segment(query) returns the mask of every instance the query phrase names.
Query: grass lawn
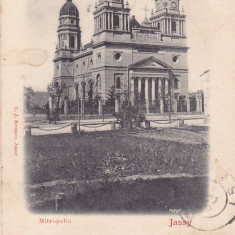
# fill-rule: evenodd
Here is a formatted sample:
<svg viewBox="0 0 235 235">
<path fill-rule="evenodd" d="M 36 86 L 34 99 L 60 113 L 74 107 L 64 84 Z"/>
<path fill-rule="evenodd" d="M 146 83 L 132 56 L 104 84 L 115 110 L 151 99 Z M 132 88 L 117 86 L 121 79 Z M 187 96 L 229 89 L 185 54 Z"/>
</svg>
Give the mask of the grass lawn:
<svg viewBox="0 0 235 235">
<path fill-rule="evenodd" d="M 152 176 L 158 176 L 166 174 L 173 176 L 179 174 L 187 174 L 197 177 L 203 176 L 207 174 L 208 155 L 207 134 L 199 132 L 193 132 L 189 130 L 173 129 L 164 129 L 160 131 L 156 130 L 130 133 L 116 132 L 107 132 L 85 133 L 81 135 L 74 136 L 70 134 L 26 137 L 25 141 L 26 171 L 26 179 L 27 185 L 36 185 L 46 182 L 52 182 L 56 180 L 76 181 L 77 182 L 86 182 L 85 192 L 80 189 L 84 187 L 79 187 L 80 191 L 73 185 L 46 187 L 31 188 L 29 194 L 37 198 L 29 197 L 31 202 L 42 200 L 46 197 L 53 198 L 55 193 L 62 192 L 80 193 L 80 200 L 84 202 L 84 196 L 92 201 L 99 197 L 98 189 L 102 188 L 102 190 L 110 184 L 110 179 L 119 178 L 126 178 L 130 176 L 136 175 L 140 177 L 145 175 Z M 193 185 L 191 181 L 184 182 L 184 180 L 175 184 L 176 192 L 184 190 L 186 186 L 182 189 L 180 186 L 182 182 L 186 185 Z M 114 196 L 113 190 L 121 192 L 124 187 L 120 188 L 119 181 L 109 186 Z M 121 203 L 123 206 L 114 205 L 108 197 L 105 201 L 116 209 L 125 208 L 126 200 Z M 98 210 L 103 208 L 104 203 L 93 205 L 90 201 L 86 208 L 92 207 Z M 129 187 L 139 190 L 138 181 L 133 182 L 134 184 Z M 88 182 L 95 182 L 97 188 L 87 187 Z M 205 181 L 198 184 L 198 189 L 205 188 Z M 163 191 L 170 190 L 172 184 L 168 184 Z M 43 207 L 50 208 L 51 203 L 46 202 Z M 125 184 L 126 191 L 131 192 L 127 185 Z M 159 188 L 155 190 L 158 195 L 161 191 Z M 73 198 L 74 194 L 68 201 L 78 200 Z M 197 195 L 190 189 L 189 194 Z M 87 194 L 88 191 L 92 192 L 93 197 Z M 136 198 L 141 202 L 146 195 L 141 198 Z M 158 199 L 158 204 L 155 208 L 161 207 Z M 97 187 L 97 180 L 101 180 L 99 184 Z M 69 204 L 64 203 L 69 210 Z M 109 205 L 108 210 L 113 207 Z M 132 211 L 137 207 L 133 206 Z M 102 194 L 106 196 L 107 192 Z M 70 203 L 70 207 L 74 208 Z"/>
</svg>

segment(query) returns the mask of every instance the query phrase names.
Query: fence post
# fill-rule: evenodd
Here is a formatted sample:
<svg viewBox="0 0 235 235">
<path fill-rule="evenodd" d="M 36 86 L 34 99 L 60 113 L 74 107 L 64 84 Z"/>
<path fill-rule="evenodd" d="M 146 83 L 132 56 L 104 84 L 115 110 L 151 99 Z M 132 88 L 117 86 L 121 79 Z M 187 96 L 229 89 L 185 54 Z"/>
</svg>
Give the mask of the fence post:
<svg viewBox="0 0 235 235">
<path fill-rule="evenodd" d="M 210 116 L 208 115 L 207 114 L 204 118 L 204 124 L 208 124 L 210 121 Z"/>
<path fill-rule="evenodd" d="M 149 120 L 145 120 L 145 129 L 150 129 L 150 121 Z"/>
<path fill-rule="evenodd" d="M 111 122 L 110 125 L 111 123 L 111 130 L 116 130 L 116 126 L 115 122 Z"/>
<path fill-rule="evenodd" d="M 71 126 L 71 130 L 72 134 L 77 134 L 77 123 L 72 123 Z"/>
<path fill-rule="evenodd" d="M 25 127 L 25 135 L 27 136 L 31 136 L 31 126 L 29 125 Z"/>
<path fill-rule="evenodd" d="M 98 103 L 98 112 L 100 116 L 103 115 L 103 104 L 102 100 L 99 100 Z"/>
<path fill-rule="evenodd" d="M 185 125 L 184 123 L 184 119 L 181 119 L 180 117 L 179 122 L 179 127 L 181 127 Z"/>
</svg>

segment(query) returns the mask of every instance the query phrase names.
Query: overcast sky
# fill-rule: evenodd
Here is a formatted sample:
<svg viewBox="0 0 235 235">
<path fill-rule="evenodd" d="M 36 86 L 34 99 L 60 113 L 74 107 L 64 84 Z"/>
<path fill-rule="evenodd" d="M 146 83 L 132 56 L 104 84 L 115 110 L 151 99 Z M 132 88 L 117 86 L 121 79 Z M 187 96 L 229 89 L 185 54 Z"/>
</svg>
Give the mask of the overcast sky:
<svg viewBox="0 0 235 235">
<path fill-rule="evenodd" d="M 4 47 L 5 54 L 11 48 L 25 49 L 26 48 L 38 48 L 47 51 L 47 61 L 42 65 L 37 67 L 33 67 L 29 65 L 22 65 L 24 72 L 22 76 L 24 79 L 24 85 L 32 86 L 34 90 L 46 90 L 47 84 L 49 84 L 53 77 L 53 62 L 54 54 L 57 42 L 57 33 L 59 13 L 60 9 L 67 0 L 24 0 L 25 5 L 19 5 L 19 11 L 22 11 L 20 24 L 18 26 L 14 24 L 17 20 L 13 21 L 11 30 L 16 32 L 20 31 L 18 39 L 21 43 L 17 43 L 17 38 Z M 184 7 L 185 13 L 187 16 L 187 25 L 188 45 L 190 48 L 188 56 L 190 73 L 189 82 L 190 90 L 195 90 L 203 87 L 200 81 L 199 75 L 209 68 L 208 61 L 205 55 L 208 54 L 208 39 L 210 35 L 207 30 L 209 21 L 208 10 L 209 4 L 205 4 L 205 0 L 181 0 L 181 8 Z M 94 30 L 93 15 L 94 7 L 96 0 L 73 0 L 73 3 L 77 6 L 80 13 L 80 24 L 82 32 L 82 43 L 84 44 L 90 41 Z M 131 15 L 135 15 L 137 19 L 140 23 L 144 19 L 145 13 L 144 9 L 146 5 L 149 10 L 148 15 L 150 17 L 151 9 L 155 9 L 155 0 L 129 0 L 131 11 Z M 17 28 L 21 25 L 24 26 L 20 29 Z"/>
</svg>

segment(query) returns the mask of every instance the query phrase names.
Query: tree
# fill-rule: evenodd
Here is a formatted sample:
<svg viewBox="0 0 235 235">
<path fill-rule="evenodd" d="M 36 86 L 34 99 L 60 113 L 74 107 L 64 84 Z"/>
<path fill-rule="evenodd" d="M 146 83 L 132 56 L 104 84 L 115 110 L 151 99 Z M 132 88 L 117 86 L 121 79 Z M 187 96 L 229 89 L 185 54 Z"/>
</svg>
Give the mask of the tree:
<svg viewBox="0 0 235 235">
<path fill-rule="evenodd" d="M 115 93 L 115 88 L 113 85 L 109 91 L 108 96 L 107 102 L 106 100 L 106 105 L 109 106 L 114 107 L 115 106 L 115 102 L 116 94 L 115 95 L 116 91 Z"/>
<path fill-rule="evenodd" d="M 52 83 L 48 85 L 47 89 L 49 94 L 52 98 L 52 102 L 53 102 L 52 106 L 53 115 L 55 123 L 56 123 L 57 120 L 59 120 L 59 116 L 60 104 L 61 97 L 66 86 L 64 85 L 66 84 L 61 84 L 61 86 L 58 82 L 54 81 Z"/>
<path fill-rule="evenodd" d="M 31 109 L 30 108 L 30 104 L 33 94 L 34 96 L 34 92 L 32 88 L 32 87 L 24 87 L 24 103 L 27 110 Z"/>
</svg>

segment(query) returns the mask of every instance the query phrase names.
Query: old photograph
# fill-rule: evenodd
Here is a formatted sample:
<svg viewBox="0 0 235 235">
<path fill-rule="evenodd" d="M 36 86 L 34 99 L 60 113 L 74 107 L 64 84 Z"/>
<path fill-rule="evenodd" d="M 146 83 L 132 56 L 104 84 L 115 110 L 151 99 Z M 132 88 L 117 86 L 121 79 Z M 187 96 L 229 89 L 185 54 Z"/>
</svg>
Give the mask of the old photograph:
<svg viewBox="0 0 235 235">
<path fill-rule="evenodd" d="M 191 46 L 187 40 L 186 13 L 181 0 L 150 0 L 143 3 L 133 1 L 113 0 L 90 1 L 86 3 L 76 0 L 62 0 L 44 4 L 43 9 L 52 10 L 55 17 L 50 19 L 51 27 L 47 26 L 45 32 L 53 31 L 54 51 L 54 58 L 50 65 L 53 71 L 46 79 L 36 81 L 45 84 L 43 89 L 39 90 L 29 83 L 24 89 L 25 147 L 25 174 L 27 207 L 33 213 L 79 214 L 83 213 L 144 214 L 197 213 L 207 209 L 208 197 L 208 162 L 209 146 L 208 139 L 210 116 L 208 106 L 208 90 L 206 86 L 189 86 L 190 80 L 209 80 L 210 67 L 201 68 L 193 74 L 189 72 L 188 54 Z M 33 20 L 38 20 L 34 14 L 40 15 L 37 0 L 34 7 L 28 6 L 29 15 Z M 89 25 L 85 23 L 85 17 L 89 17 Z"/>
</svg>

